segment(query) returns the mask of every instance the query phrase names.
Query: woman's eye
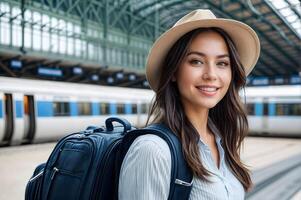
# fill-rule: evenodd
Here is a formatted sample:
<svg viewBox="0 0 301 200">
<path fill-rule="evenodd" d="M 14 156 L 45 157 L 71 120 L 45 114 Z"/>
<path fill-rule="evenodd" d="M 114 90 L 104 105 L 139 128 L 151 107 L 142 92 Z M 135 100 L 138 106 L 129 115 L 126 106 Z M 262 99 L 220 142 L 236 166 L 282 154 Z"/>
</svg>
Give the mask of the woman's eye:
<svg viewBox="0 0 301 200">
<path fill-rule="evenodd" d="M 193 59 L 192 61 L 191 59 L 189 63 L 193 65 L 199 65 L 204 63 L 202 61 Z"/>
<path fill-rule="evenodd" d="M 230 64 L 228 62 L 222 61 L 223 62 L 218 62 L 217 65 L 222 66 L 228 66 Z"/>
</svg>

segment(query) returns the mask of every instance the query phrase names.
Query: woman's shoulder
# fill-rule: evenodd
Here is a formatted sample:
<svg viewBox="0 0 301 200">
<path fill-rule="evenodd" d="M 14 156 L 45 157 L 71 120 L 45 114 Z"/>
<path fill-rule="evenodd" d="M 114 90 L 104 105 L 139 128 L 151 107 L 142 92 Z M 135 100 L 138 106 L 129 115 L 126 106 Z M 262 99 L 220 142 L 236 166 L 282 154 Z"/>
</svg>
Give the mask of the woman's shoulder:
<svg viewBox="0 0 301 200">
<path fill-rule="evenodd" d="M 170 157 L 170 150 L 168 145 L 165 140 L 160 137 L 156 135 L 150 134 L 145 134 L 147 135 L 143 135 L 136 138 L 132 144 L 128 152 L 136 153 L 141 154 L 153 155 L 157 156 Z"/>
<path fill-rule="evenodd" d="M 161 173 L 168 174 L 171 169 L 171 155 L 168 144 L 164 140 L 158 136 L 150 134 L 137 137 L 130 147 L 123 161 L 121 169 L 121 177 L 125 176 L 128 174 L 139 176 L 139 174 L 152 174 L 157 173 L 155 174 Z"/>
</svg>

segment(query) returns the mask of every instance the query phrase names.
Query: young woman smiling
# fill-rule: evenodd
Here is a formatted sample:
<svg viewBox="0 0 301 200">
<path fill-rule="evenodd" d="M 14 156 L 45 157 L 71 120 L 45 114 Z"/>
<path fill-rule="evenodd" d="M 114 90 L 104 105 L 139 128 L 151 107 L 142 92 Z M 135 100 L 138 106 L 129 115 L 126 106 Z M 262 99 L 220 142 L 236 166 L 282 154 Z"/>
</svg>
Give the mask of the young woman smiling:
<svg viewBox="0 0 301 200">
<path fill-rule="evenodd" d="M 246 24 L 230 19 L 216 18 L 210 10 L 204 10 L 198 9 L 184 16 L 177 23 L 158 38 L 151 49 L 147 60 L 146 75 L 150 85 L 156 94 L 154 102 L 150 110 L 148 121 L 152 118 L 152 123 L 162 123 L 171 129 L 181 142 L 184 157 L 193 174 L 193 184 L 189 199 L 193 200 L 212 199 L 228 199 L 235 200 L 244 199 L 245 192 L 249 190 L 252 184 L 249 171 L 242 162 L 239 154 L 241 145 L 248 132 L 248 126 L 246 114 L 238 93 L 246 85 L 246 77 L 254 67 L 259 57 L 260 45 L 256 33 Z M 126 155 L 121 168 L 119 183 L 119 199 L 129 199 L 134 200 L 147 199 L 151 200 L 162 199 L 167 199 L 169 194 L 171 165 L 171 157 L 169 148 L 165 141 L 156 135 L 145 135 L 137 138 L 131 146 Z"/>
</svg>

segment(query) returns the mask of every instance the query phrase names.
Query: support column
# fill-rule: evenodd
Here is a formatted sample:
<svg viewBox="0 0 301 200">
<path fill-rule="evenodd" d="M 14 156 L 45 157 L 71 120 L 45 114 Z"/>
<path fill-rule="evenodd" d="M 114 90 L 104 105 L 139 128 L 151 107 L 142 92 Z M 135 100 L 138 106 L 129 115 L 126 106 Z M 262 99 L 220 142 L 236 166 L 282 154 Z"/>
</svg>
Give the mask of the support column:
<svg viewBox="0 0 301 200">
<path fill-rule="evenodd" d="M 26 52 L 24 47 L 25 37 L 25 0 L 21 0 L 21 10 L 22 22 L 21 20 L 22 34 L 21 45 L 20 50 L 22 53 L 23 54 L 27 53 Z"/>
</svg>

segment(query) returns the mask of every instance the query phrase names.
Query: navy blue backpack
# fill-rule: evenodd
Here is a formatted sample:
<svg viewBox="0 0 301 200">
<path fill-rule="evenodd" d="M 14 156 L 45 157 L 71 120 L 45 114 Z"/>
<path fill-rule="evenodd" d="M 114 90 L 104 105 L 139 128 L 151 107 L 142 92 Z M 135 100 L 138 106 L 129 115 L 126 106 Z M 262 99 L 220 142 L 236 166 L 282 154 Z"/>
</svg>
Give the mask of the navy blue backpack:
<svg viewBox="0 0 301 200">
<path fill-rule="evenodd" d="M 105 121 L 106 127 L 88 127 L 85 131 L 68 135 L 60 140 L 55 147 L 46 163 L 41 164 L 36 168 L 32 177 L 29 181 L 26 187 L 25 200 L 103 200 L 118 199 L 118 188 L 119 174 L 122 162 L 130 146 L 138 136 L 148 134 L 153 134 L 157 135 L 166 141 L 171 151 L 172 166 L 170 188 L 168 200 L 179 200 L 188 199 L 192 185 L 192 174 L 184 160 L 180 142 L 176 136 L 165 126 L 161 124 L 154 124 L 142 129 L 134 129 L 129 122 L 123 119 L 111 117 Z M 123 126 L 113 126 L 113 122 L 118 122 Z"/>
</svg>

